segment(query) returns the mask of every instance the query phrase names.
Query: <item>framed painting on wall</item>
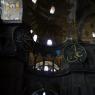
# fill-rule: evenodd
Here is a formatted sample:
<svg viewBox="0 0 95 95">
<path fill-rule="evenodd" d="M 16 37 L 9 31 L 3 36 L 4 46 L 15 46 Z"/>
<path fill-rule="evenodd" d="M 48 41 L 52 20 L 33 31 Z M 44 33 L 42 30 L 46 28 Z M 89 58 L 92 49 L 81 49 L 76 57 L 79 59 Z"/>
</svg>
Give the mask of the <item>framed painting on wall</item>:
<svg viewBox="0 0 95 95">
<path fill-rule="evenodd" d="M 22 22 L 23 8 L 22 0 L 1 0 L 1 7 L 2 13 L 1 14 L 1 18 L 4 22 L 11 23 L 21 23 Z"/>
</svg>

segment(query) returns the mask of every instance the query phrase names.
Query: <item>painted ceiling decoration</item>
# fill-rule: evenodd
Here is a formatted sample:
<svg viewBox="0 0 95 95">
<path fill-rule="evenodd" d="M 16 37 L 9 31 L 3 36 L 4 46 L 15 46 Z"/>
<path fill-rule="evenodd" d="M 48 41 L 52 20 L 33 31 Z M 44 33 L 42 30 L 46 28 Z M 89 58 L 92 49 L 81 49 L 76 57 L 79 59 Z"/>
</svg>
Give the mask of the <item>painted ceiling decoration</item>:
<svg viewBox="0 0 95 95">
<path fill-rule="evenodd" d="M 22 0 L 2 0 L 0 1 L 1 5 L 1 12 L 2 10 L 1 14 L 1 18 L 4 22 L 11 23 L 21 23 L 22 21 L 23 9 L 23 5 Z"/>
</svg>

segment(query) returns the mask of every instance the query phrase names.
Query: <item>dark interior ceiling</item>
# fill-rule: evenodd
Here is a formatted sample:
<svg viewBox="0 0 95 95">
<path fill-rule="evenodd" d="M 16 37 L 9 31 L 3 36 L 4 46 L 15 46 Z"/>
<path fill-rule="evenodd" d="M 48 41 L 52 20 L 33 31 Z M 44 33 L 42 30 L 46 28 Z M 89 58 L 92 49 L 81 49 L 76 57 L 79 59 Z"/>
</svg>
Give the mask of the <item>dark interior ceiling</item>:
<svg viewBox="0 0 95 95">
<path fill-rule="evenodd" d="M 60 3 L 59 0 L 38 0 L 36 4 L 34 4 L 30 1 L 32 0 L 26 1 L 28 0 L 24 1 L 24 8 L 25 12 L 24 17 L 24 21 L 29 24 L 30 24 L 32 28 L 35 32 L 39 34 L 40 38 L 43 38 L 47 36 L 55 35 L 59 35 L 59 36 L 60 37 L 56 36 L 52 38 L 59 39 L 59 41 L 57 40 L 58 44 L 60 41 L 62 44 L 62 39 L 61 39 L 60 35 L 63 35 L 62 37 L 64 38 L 63 41 L 64 40 L 67 38 L 65 37 L 71 34 L 68 34 L 68 31 L 74 31 L 73 22 L 74 22 L 74 13 L 75 11 L 76 22 L 74 23 L 80 22 L 81 18 L 86 14 L 87 14 L 87 12 L 95 9 L 94 4 L 95 6 L 94 0 L 82 0 L 84 1 L 78 0 L 60 0 Z M 56 9 L 54 14 L 53 15 L 49 13 L 49 11 L 52 5 L 55 6 Z M 69 19 L 69 15 L 72 14 L 73 14 L 71 17 L 72 20 L 70 24 Z M 77 6 L 74 5 L 74 2 L 78 3 L 77 4 Z M 76 8 L 75 9 L 75 10 L 72 9 Z"/>
<path fill-rule="evenodd" d="M 85 10 L 92 8 L 90 7 L 94 7 L 95 3 L 94 3 L 95 1 L 93 0 L 82 0 L 84 1 L 78 0 L 60 0 L 60 2 L 57 0 L 51 0 L 53 1 L 49 0 L 38 0 L 36 4 L 33 4 L 31 0 L 25 0 L 24 3 L 25 15 L 28 16 L 30 15 L 31 17 L 30 21 L 32 20 L 32 15 L 35 15 L 36 19 L 39 20 L 40 24 L 42 22 L 46 24 L 48 23 L 49 24 L 56 24 L 60 25 L 63 21 L 64 24 L 64 20 L 65 20 L 67 19 L 70 12 L 70 10 L 73 6 L 74 8 L 74 2 L 78 3 L 77 4 L 76 10 L 77 8 L 77 10 L 75 14 L 77 14 L 77 19 L 81 18 L 79 17 L 82 16 L 84 11 L 87 11 Z M 49 13 L 49 11 L 52 5 L 55 6 L 56 10 L 54 15 L 53 13 L 53 15 Z M 31 23 L 32 22 L 28 22 L 29 17 L 27 20 L 27 22 L 31 24 Z M 59 20 L 59 24 L 58 22 Z"/>
<path fill-rule="evenodd" d="M 91 45 L 87 44 L 87 45 L 84 44 L 85 49 L 86 47 L 87 53 L 87 59 L 85 63 L 83 64 L 71 64 L 72 73 L 68 76 L 63 77 L 59 78 L 47 78 L 47 79 L 44 77 L 38 78 L 41 76 L 36 77 L 32 75 L 30 71 L 28 73 L 26 70 L 26 59 L 25 55 L 27 55 L 25 51 L 25 53 L 22 52 L 25 47 L 25 44 L 23 48 L 23 42 L 21 45 L 21 43 L 17 45 L 20 47 L 18 51 L 17 58 L 12 58 L 6 57 L 0 57 L 0 74 L 1 72 L 0 85 L 1 89 L 4 95 L 27 95 L 24 90 L 28 90 L 26 92 L 30 91 L 28 95 L 31 95 L 35 89 L 36 90 L 40 88 L 43 87 L 44 87 L 52 89 L 56 89 L 54 90 L 58 92 L 61 93 L 57 95 L 95 95 L 95 74 L 94 76 L 95 70 L 95 45 Z M 54 3 L 57 8 L 57 3 L 60 5 L 56 11 L 54 15 L 50 15 L 48 9 L 49 11 L 49 1 L 43 0 L 38 0 L 38 6 L 36 4 L 36 6 L 31 3 L 31 0 L 24 0 L 24 11 L 23 22 L 31 26 L 31 27 L 34 31 L 34 32 L 39 34 L 39 37 L 45 35 L 45 38 L 49 34 L 47 34 L 49 31 L 50 35 L 49 33 L 50 37 L 52 32 L 53 32 L 53 37 L 57 39 L 57 36 L 59 40 L 64 37 L 69 29 L 68 30 L 68 26 L 70 27 L 72 25 L 68 25 L 67 21 L 66 19 L 67 19 L 69 12 L 68 13 L 69 6 L 70 5 L 63 0 L 56 0 L 56 2 Z M 8 49 L 7 56 L 13 56 L 13 55 L 8 53 L 8 52 L 12 52 L 13 47 L 11 46 L 13 45 L 15 51 L 15 46 L 12 37 L 14 30 L 20 25 L 7 24 L 3 26 L 2 24 L 0 27 L 0 45 L 3 45 L 2 47 L 0 46 L 0 52 L 1 50 L 4 54 Z M 93 7 L 94 7 L 94 3 L 90 2 L 88 2 L 93 0 L 91 0 L 78 0 L 77 7 L 77 17 L 76 21 L 79 23 L 84 14 L 86 15 L 89 10 L 91 11 L 92 9 L 95 11 Z M 20 34 L 23 30 L 27 30 L 27 26 L 26 28 L 24 24 L 22 28 L 22 31 L 20 29 L 18 32 L 18 39 L 20 35 L 21 37 L 21 34 Z M 18 56 L 19 57 L 21 58 L 18 59 Z M 24 31 L 25 32 L 27 32 L 28 31 Z M 41 5 L 41 8 L 38 7 L 40 7 Z M 42 51 L 44 50 L 39 50 Z M 70 0 L 66 0 L 68 1 Z M 93 1 L 94 2 L 95 2 L 94 0 Z M 1 55 L 1 51 L 0 53 Z M 75 70 L 75 74 L 74 72 Z M 2 89 L 3 87 L 3 91 Z"/>
<path fill-rule="evenodd" d="M 95 7 L 95 1 L 93 0 L 84 0 L 80 1 L 82 0 L 77 0 L 77 9 L 76 13 L 77 21 L 80 21 L 81 18 L 89 12 L 92 11 L 94 11 Z"/>
<path fill-rule="evenodd" d="M 60 3 L 59 0 L 38 0 L 36 4 L 32 4 L 34 3 L 30 1 L 32 0 L 28 1 L 25 1 L 24 4 L 25 4 L 24 7 L 25 5 L 24 10 L 25 10 L 24 19 L 25 22 L 31 25 L 31 27 L 34 31 L 34 32 L 38 34 L 41 41 L 46 40 L 43 38 L 50 38 L 55 39 L 53 40 L 57 43 L 60 43 L 64 42 L 64 41 L 66 38 L 67 33 L 69 29 L 66 28 L 71 26 L 67 20 L 68 20 L 68 17 L 71 11 L 69 10 L 74 6 L 73 3 L 71 3 L 65 0 L 60 0 Z M 50 9 L 53 5 L 55 8 L 55 12 L 54 14 L 50 14 Z M 53 36 L 56 35 L 58 36 Z"/>
<path fill-rule="evenodd" d="M 95 1 L 93 0 L 82 0 L 84 1 L 78 0 L 60 0 L 60 3 L 59 0 L 37 0 L 37 3 L 35 4 L 31 1 L 33 0 L 23 0 L 24 11 L 23 14 L 23 22 L 26 24 L 30 25 L 31 29 L 33 29 L 34 33 L 38 35 L 39 37 L 39 41 L 44 43 L 46 39 L 50 38 L 54 40 L 55 44 L 60 44 L 64 42 L 69 35 L 69 38 L 71 34 L 71 36 L 73 35 L 74 37 L 72 38 L 77 39 L 77 31 L 75 31 L 75 27 L 77 30 L 77 27 L 73 25 L 75 24 L 73 23 L 77 24 L 79 23 L 82 17 L 92 10 L 93 12 L 95 9 Z M 50 10 L 51 6 L 54 6 L 55 8 L 55 12 L 54 14 L 50 14 Z M 76 6 L 74 5 L 75 3 L 76 1 Z M 70 23 L 69 19 L 70 20 L 72 21 Z M 70 15 L 70 18 L 69 17 Z"/>
</svg>

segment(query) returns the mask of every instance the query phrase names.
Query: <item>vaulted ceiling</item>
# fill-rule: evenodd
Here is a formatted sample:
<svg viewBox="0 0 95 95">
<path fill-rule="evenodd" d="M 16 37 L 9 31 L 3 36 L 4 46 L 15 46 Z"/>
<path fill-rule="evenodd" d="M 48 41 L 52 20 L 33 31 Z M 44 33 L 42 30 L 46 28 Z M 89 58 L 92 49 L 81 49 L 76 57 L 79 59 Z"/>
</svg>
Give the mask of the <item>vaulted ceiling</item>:
<svg viewBox="0 0 95 95">
<path fill-rule="evenodd" d="M 69 19 L 74 20 L 73 19 L 73 14 L 71 9 L 74 7 L 74 3 L 73 2 L 69 2 L 65 0 L 60 0 L 60 3 L 59 0 L 38 0 L 36 4 L 34 4 L 31 0 L 29 1 L 25 1 L 24 4 L 24 11 L 25 9 L 24 20 L 25 22 L 31 25 L 31 27 L 35 32 L 36 33 L 39 35 L 39 39 L 43 42 L 44 41 L 48 38 L 50 38 L 54 40 L 54 42 L 59 43 L 59 44 L 64 42 L 65 39 L 66 41 L 66 35 L 68 35 L 68 31 L 72 29 L 72 26 L 70 22 L 69 24 Z M 50 9 L 53 5 L 55 8 L 55 12 L 54 14 L 50 14 Z M 69 18 L 69 14 L 71 14 L 71 17 Z M 68 28 L 69 26 L 70 28 L 70 29 Z M 57 36 L 54 36 L 55 35 Z"/>
<path fill-rule="evenodd" d="M 73 39 L 77 39 L 77 32 L 78 28 L 79 30 L 80 32 L 80 28 L 79 28 L 78 27 L 83 19 L 83 17 L 84 17 L 92 12 L 92 13 L 94 12 L 95 14 L 95 1 L 93 0 L 61 0 L 37 0 L 37 3 L 35 4 L 31 1 L 33 0 L 23 0 L 24 12 L 23 13 L 23 22 L 29 25 L 36 35 L 37 34 L 39 37 L 39 42 L 46 43 L 46 40 L 50 38 L 54 41 L 55 44 L 60 44 L 64 42 L 67 38 L 68 36 L 68 39 L 71 35 Z M 55 12 L 54 14 L 50 14 L 50 9 L 53 5 L 55 8 Z"/>
</svg>

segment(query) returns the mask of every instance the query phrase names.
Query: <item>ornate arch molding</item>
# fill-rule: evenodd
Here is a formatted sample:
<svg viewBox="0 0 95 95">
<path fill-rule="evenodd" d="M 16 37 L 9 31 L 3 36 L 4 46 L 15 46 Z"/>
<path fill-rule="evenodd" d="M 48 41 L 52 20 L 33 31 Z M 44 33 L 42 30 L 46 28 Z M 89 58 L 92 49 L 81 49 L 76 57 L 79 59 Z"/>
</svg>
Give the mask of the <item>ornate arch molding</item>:
<svg viewBox="0 0 95 95">
<path fill-rule="evenodd" d="M 92 7 L 92 8 L 86 10 L 83 15 L 80 19 L 80 21 L 78 23 L 78 40 L 81 41 L 82 30 L 83 28 L 84 23 L 87 18 L 87 17 L 91 17 L 91 16 L 95 15 L 95 8 Z"/>
</svg>

